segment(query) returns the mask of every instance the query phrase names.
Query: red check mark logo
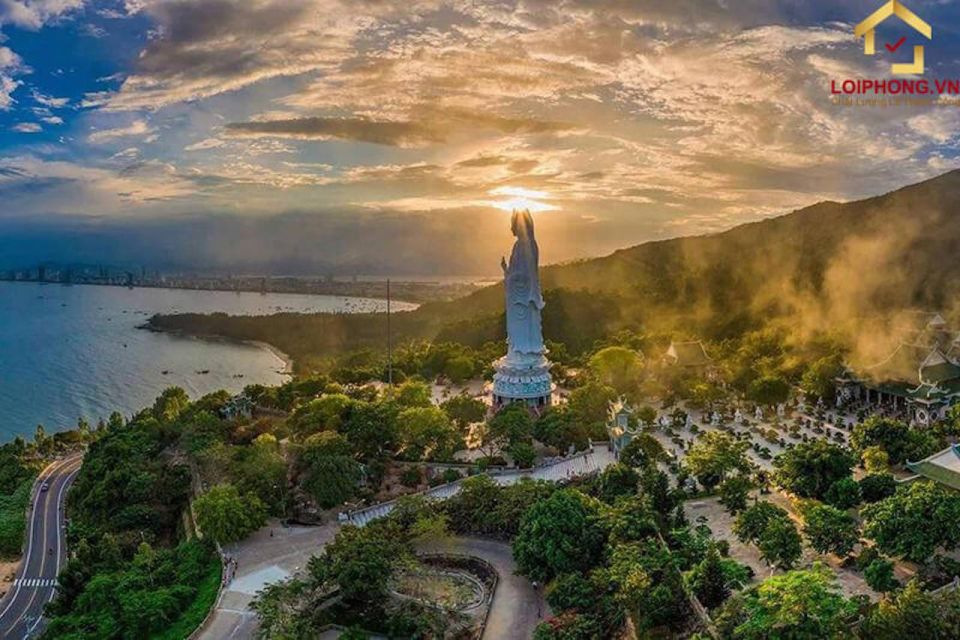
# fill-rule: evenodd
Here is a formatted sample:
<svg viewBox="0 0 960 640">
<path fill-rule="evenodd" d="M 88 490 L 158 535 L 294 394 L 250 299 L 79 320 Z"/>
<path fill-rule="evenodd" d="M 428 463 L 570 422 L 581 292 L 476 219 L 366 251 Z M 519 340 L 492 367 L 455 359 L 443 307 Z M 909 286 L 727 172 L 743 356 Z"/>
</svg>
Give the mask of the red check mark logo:
<svg viewBox="0 0 960 640">
<path fill-rule="evenodd" d="M 905 36 L 899 39 L 896 43 L 892 45 L 888 43 L 884 45 L 888 51 L 892 53 L 896 52 L 904 43 L 906 40 Z"/>
</svg>

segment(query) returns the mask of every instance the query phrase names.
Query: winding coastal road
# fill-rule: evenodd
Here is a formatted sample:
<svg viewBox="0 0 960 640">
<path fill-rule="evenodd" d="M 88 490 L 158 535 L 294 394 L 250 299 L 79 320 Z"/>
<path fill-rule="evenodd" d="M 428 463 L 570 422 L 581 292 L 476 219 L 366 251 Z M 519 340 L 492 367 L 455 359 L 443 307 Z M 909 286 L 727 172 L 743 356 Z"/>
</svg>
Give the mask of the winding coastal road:
<svg viewBox="0 0 960 640">
<path fill-rule="evenodd" d="M 27 523 L 27 546 L 16 578 L 8 593 L 0 602 L 0 639 L 19 640 L 38 636 L 42 628 L 43 607 L 54 598 L 59 570 L 66 560 L 66 544 L 64 530 L 64 506 L 67 491 L 82 463 L 82 454 L 76 454 L 53 463 L 42 471 L 36 482 L 32 496 L 32 504 Z M 42 490 L 45 483 L 48 489 Z"/>
</svg>

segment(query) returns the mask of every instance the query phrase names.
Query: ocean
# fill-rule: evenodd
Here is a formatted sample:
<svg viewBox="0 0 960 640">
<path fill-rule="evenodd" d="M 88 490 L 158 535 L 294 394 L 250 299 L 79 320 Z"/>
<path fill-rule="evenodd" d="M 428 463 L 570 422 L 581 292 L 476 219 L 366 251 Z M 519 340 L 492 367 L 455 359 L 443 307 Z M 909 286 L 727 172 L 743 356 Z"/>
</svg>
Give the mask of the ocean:
<svg viewBox="0 0 960 640">
<path fill-rule="evenodd" d="M 81 416 L 92 423 L 116 410 L 128 416 L 151 403 L 168 386 L 181 386 L 194 398 L 219 389 L 237 392 L 250 383 L 277 385 L 287 379 L 284 360 L 265 346 L 188 338 L 136 329 L 156 313 L 223 312 L 233 315 L 265 315 L 278 312 L 359 312 L 385 310 L 386 301 L 347 297 L 195 291 L 166 289 L 0 282 L 0 443 L 20 435 L 31 439 L 37 424 L 42 424 L 48 433 L 73 428 Z M 402 303 L 394 304 L 396 310 L 413 307 Z"/>
</svg>

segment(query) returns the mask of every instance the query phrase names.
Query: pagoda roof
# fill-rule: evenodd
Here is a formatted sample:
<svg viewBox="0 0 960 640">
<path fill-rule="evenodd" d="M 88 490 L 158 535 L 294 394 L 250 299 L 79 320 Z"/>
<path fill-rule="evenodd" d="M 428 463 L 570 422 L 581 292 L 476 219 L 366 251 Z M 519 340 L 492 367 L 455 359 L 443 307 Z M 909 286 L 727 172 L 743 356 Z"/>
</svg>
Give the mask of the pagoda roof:
<svg viewBox="0 0 960 640">
<path fill-rule="evenodd" d="M 709 365 L 713 361 L 707 354 L 704 347 L 700 341 L 685 341 L 683 342 L 672 342 L 666 353 L 667 357 L 672 360 L 674 364 L 684 367 L 691 367 Z"/>
<path fill-rule="evenodd" d="M 906 343 L 900 343 L 890 356 L 878 363 L 864 368 L 857 373 L 859 377 L 870 381 L 879 387 L 906 385 L 912 388 L 921 385 L 941 385 L 947 382 L 960 379 L 960 365 L 955 364 L 940 348 Z"/>
<path fill-rule="evenodd" d="M 925 478 L 932 480 L 956 490 L 960 490 L 960 446 L 952 445 L 918 462 L 907 462 L 906 466 L 915 473 Z"/>
<path fill-rule="evenodd" d="M 926 366 L 920 369 L 920 377 L 922 382 L 932 384 L 937 384 L 960 378 L 960 367 L 948 361 L 940 363 Z"/>
</svg>

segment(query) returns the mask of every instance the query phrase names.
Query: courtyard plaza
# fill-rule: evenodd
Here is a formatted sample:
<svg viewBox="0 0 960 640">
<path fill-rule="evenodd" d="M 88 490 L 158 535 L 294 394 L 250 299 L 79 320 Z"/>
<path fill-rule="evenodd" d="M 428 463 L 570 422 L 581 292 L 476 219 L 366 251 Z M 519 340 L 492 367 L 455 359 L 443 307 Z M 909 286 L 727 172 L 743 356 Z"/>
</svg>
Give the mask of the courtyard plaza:
<svg viewBox="0 0 960 640">
<path fill-rule="evenodd" d="M 842 410 L 811 407 L 784 409 L 783 415 L 775 418 L 776 411 L 766 411 L 762 420 L 757 420 L 757 414 L 743 410 L 741 415 L 749 424 L 737 423 L 729 416 L 717 422 L 711 412 L 682 406 L 659 411 L 654 428 L 647 430 L 677 462 L 682 462 L 690 448 L 701 434 L 711 431 L 725 431 L 749 442 L 748 457 L 757 469 L 770 473 L 774 472 L 773 460 L 786 449 L 803 440 L 825 439 L 837 444 L 846 445 L 850 430 L 861 418 L 870 416 L 870 405 L 853 404 Z M 708 526 L 715 538 L 730 542 L 730 557 L 751 567 L 755 573 L 756 582 L 783 571 L 767 566 L 755 544 L 740 542 L 732 531 L 735 517 L 729 513 L 716 496 L 686 499 L 685 508 L 689 521 Z M 815 561 L 825 562 L 835 571 L 842 590 L 846 596 L 865 595 L 876 601 L 881 596 L 868 586 L 861 573 L 844 566 L 841 558 L 831 554 L 819 554 L 805 544 L 798 566 L 808 565 Z M 774 487 L 768 492 L 752 491 L 751 500 L 769 501 L 787 511 L 798 527 L 802 527 L 802 521 L 790 496 Z M 905 583 L 918 572 L 918 567 L 911 562 L 895 560 L 895 574 L 897 579 Z M 661 421 L 669 425 L 672 414 L 679 408 L 690 416 L 682 427 L 660 426 Z M 897 417 L 894 412 L 881 410 L 877 415 Z M 902 478 L 910 475 L 909 471 L 897 470 L 895 474 Z M 945 555 L 960 560 L 960 553 L 953 551 Z M 763 436 L 778 433 L 776 442 Z M 862 476 L 862 470 L 854 468 L 855 477 Z M 670 470 L 665 464 L 664 468 L 669 474 Z"/>
<path fill-rule="evenodd" d="M 764 411 L 762 419 L 757 419 L 757 413 L 741 409 L 739 421 L 727 411 L 717 422 L 714 410 L 693 408 L 683 403 L 665 410 L 660 410 L 654 424 L 654 429 L 649 431 L 676 461 L 683 461 L 690 447 L 697 441 L 700 434 L 711 431 L 725 431 L 750 444 L 747 454 L 752 462 L 761 469 L 769 472 L 773 470 L 773 459 L 789 448 L 804 440 L 825 439 L 840 445 L 848 446 L 849 430 L 857 421 L 857 413 L 826 411 L 822 420 L 817 418 L 814 411 L 784 408 L 783 417 L 778 417 L 775 410 Z M 671 426 L 672 414 L 679 409 L 689 416 L 682 426 Z"/>
</svg>

